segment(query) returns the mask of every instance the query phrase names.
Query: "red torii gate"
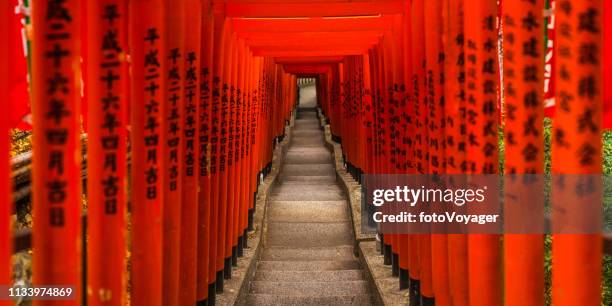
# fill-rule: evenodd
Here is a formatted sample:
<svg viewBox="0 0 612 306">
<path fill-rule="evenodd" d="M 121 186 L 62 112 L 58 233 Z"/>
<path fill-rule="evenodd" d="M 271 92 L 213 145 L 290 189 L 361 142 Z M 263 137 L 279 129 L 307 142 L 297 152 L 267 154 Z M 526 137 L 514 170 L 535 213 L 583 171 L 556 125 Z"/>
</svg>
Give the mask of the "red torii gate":
<svg viewBox="0 0 612 306">
<path fill-rule="evenodd" d="M 126 300 L 124 269 L 126 199 L 124 194 L 128 163 L 111 160 L 127 156 L 126 125 L 131 133 L 132 304 L 190 303 L 214 299 L 244 242 L 259 173 L 270 167 L 273 141 L 282 135 L 283 125 L 294 106 L 296 75 L 316 77 L 320 108 L 330 120 L 333 136 L 342 143 L 350 173 L 493 173 L 498 157 L 484 153 L 485 145 L 497 147 L 496 136 L 481 133 L 486 126 L 497 125 L 497 113 L 481 113 L 496 99 L 489 84 L 499 84 L 494 73 L 480 69 L 498 54 L 485 46 L 498 32 L 482 24 L 497 14 L 493 1 L 315 1 L 304 2 L 200 1 L 173 1 L 147 0 L 111 0 L 87 3 L 88 47 L 85 84 L 88 100 L 97 101 L 111 95 L 113 108 L 89 106 L 88 198 L 88 291 L 77 284 L 77 296 L 86 294 L 90 305 L 120 305 Z M 33 22 L 39 25 L 34 32 L 33 79 L 35 134 L 34 209 L 38 219 L 34 229 L 34 275 L 36 284 L 79 283 L 81 272 L 80 197 L 79 94 L 78 73 L 80 1 L 64 1 L 69 17 L 51 14 L 44 5 L 34 9 Z M 397 235 L 393 233 L 384 236 L 386 261 L 400 278 L 401 289 L 410 283 L 412 296 L 422 295 L 424 302 L 445 305 L 496 305 L 501 303 L 503 285 L 508 305 L 542 305 L 541 237 L 504 237 L 505 269 L 522 269 L 522 273 L 501 275 L 500 236 L 428 235 Z M 601 236 L 555 236 L 553 298 L 558 305 L 599 305 Z M 595 120 L 593 130 L 576 132 L 581 108 L 562 109 L 554 127 L 577 145 L 569 145 L 556 137 L 553 172 L 601 173 L 599 157 L 586 165 L 575 154 L 587 145 L 594 156 L 600 156 L 601 120 Z M 537 135 L 507 147 L 507 164 L 522 172 L 543 167 L 540 155 L 534 164 L 522 158 L 520 145 L 532 144 L 542 151 L 540 130 Z M 590 77 L 600 86 L 600 66 L 581 64 L 575 56 L 558 59 L 580 77 Z M 518 108 L 519 120 L 506 120 L 506 135 L 521 127 L 528 116 L 542 116 L 541 108 L 529 109 L 509 95 L 507 103 Z M 544 7 L 541 1 L 506 4 L 505 17 L 516 18 L 526 11 L 539 12 Z M 578 38 L 560 40 L 561 47 L 575 48 L 574 41 L 598 45 L 602 34 L 589 32 Z M 519 87 L 519 92 L 542 87 L 540 83 L 514 79 L 507 73 L 504 85 Z M 110 30 L 118 30 L 116 52 L 97 48 Z M 580 98 L 598 117 L 602 107 L 600 91 L 588 99 Z M 576 12 L 564 11 L 557 17 L 577 30 Z M 559 93 L 573 88 L 577 81 L 560 74 Z M 47 79 L 58 75 L 68 80 L 66 86 L 48 89 Z M 509 25 L 508 32 L 525 41 L 537 37 Z M 578 11 L 602 10 L 595 2 L 576 5 Z M 201 34 L 177 35 L 202 21 Z M 441 53 L 466 65 L 439 64 Z M 179 273 L 191 283 L 179 294 L 177 287 Z M 524 60 L 506 66 L 536 65 L 542 71 L 541 62 Z M 0 194 L 9 194 L 9 179 L 0 179 Z M 431 109 L 426 105 L 446 97 L 444 106 Z M 528 262 L 525 266 L 508 258 L 521 254 Z M 7 161 L 7 139 L 1 138 L 0 149 Z M 132 73 L 129 86 L 126 54 L 129 50 Z M 10 239 L 2 239 L 0 250 L 11 250 Z M 586 270 L 576 286 L 569 277 Z M 10 205 L 3 205 L 1 218 L 8 220 Z M 118 16 L 100 14 L 114 5 Z M 115 256 L 101 256 L 101 249 L 112 249 Z M 176 135 L 181 145 L 165 146 Z M 461 113 L 466 110 L 480 115 L 473 119 Z M 0 11 L 9 12 L 8 1 L 3 0 Z M 7 262 L 11 252 L 2 252 L 0 260 Z M 505 41 L 506 52 L 519 48 Z M 8 164 L 3 163 L 0 173 L 9 173 Z M 467 143 L 467 137 L 476 137 L 481 142 Z M 8 237 L 7 227 L 0 228 L 0 235 Z M 0 283 L 9 272 L 1 270 Z M 131 107 L 131 119 L 127 117 L 128 102 Z M 179 80 L 164 76 L 178 74 Z M 1 87 L 9 82 L 0 78 Z M 109 163 L 96 163 L 103 158 Z"/>
</svg>

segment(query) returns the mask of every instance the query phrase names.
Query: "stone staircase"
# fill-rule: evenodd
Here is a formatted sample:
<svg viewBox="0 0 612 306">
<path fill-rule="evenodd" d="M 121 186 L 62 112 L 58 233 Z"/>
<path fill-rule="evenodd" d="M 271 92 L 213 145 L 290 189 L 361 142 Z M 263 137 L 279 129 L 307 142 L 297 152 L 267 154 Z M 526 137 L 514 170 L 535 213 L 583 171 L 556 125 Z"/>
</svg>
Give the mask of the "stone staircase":
<svg viewBox="0 0 612 306">
<path fill-rule="evenodd" d="M 346 197 L 337 183 L 331 154 L 324 145 L 323 135 L 314 108 L 300 108 L 297 114 L 291 140 L 277 184 L 271 192 L 267 208 L 267 227 L 266 240 L 247 299 L 247 305 L 371 305 L 372 301 L 369 286 L 359 262 L 353 253 L 354 238 L 348 210 Z"/>
</svg>

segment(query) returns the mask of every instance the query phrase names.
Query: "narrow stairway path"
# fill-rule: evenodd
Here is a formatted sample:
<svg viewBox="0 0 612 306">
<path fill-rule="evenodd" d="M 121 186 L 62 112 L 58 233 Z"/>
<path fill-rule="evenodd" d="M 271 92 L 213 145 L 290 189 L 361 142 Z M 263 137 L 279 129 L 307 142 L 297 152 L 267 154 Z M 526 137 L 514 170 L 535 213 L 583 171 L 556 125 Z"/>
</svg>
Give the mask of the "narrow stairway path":
<svg viewBox="0 0 612 306">
<path fill-rule="evenodd" d="M 336 181 L 331 153 L 325 148 L 323 136 L 314 108 L 299 108 L 292 136 L 277 185 L 271 192 L 268 206 L 266 243 L 260 259 L 247 301 L 247 305 L 371 305 L 372 299 L 365 274 L 353 252 L 354 239 L 345 195 Z"/>
</svg>

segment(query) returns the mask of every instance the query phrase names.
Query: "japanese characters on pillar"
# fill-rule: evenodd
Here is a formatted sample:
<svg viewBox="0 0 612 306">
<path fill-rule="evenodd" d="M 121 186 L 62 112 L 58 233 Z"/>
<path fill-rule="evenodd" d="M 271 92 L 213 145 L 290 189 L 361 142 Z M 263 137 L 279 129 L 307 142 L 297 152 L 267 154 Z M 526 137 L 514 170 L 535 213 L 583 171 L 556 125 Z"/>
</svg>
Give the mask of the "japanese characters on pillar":
<svg viewBox="0 0 612 306">
<path fill-rule="evenodd" d="M 209 275 L 209 270 L 211 234 L 211 185 L 210 162 L 211 154 L 210 150 L 211 120 L 212 116 L 211 109 L 211 103 L 213 44 L 214 35 L 213 30 L 214 22 L 211 7 L 209 2 L 203 1 L 201 6 L 202 16 L 202 22 L 200 55 L 199 80 L 200 84 L 199 89 L 198 116 L 197 122 L 198 128 L 197 134 L 198 140 L 198 164 L 197 171 L 199 179 L 198 208 L 198 241 L 197 245 L 198 249 L 197 258 L 197 301 L 202 302 L 208 300 L 209 290 L 209 285 L 212 281 Z"/>
<path fill-rule="evenodd" d="M 494 1 L 479 0 L 463 4 L 470 7 L 464 10 L 465 33 L 466 73 L 467 149 L 469 158 L 467 161 L 468 173 L 477 174 L 492 174 L 498 172 L 498 125 L 497 99 L 498 83 L 498 51 L 497 6 Z M 498 235 L 487 235 L 473 234 L 468 236 L 469 297 L 471 305 L 477 306 L 486 305 L 500 305 L 501 301 L 501 272 L 500 241 Z M 526 45 L 527 52 L 542 52 L 537 46 Z M 480 290 L 486 286 L 490 290 Z"/>
<path fill-rule="evenodd" d="M 452 0 L 443 2 L 444 30 L 443 37 L 445 56 L 444 70 L 445 80 L 444 86 L 445 94 L 444 115 L 446 119 L 445 124 L 445 157 L 446 173 L 451 175 L 465 173 L 466 169 L 466 134 L 465 83 L 464 22 L 464 0 Z M 449 288 L 452 305 L 463 306 L 468 306 L 467 237 L 463 234 L 448 234 L 448 254 Z"/>
<path fill-rule="evenodd" d="M 126 291 L 127 279 L 125 273 L 127 262 L 125 255 L 127 251 L 127 230 L 126 225 L 127 215 L 127 128 L 128 69 L 127 56 L 128 46 L 127 23 L 128 17 L 127 2 L 123 0 L 102 0 L 86 2 L 88 42 L 86 88 L 88 100 L 88 160 L 87 169 L 88 209 L 87 280 L 87 305 L 123 305 L 127 302 Z"/>
<path fill-rule="evenodd" d="M 33 141 L 33 158 L 32 181 L 33 213 L 37 220 L 33 225 L 33 235 L 32 247 L 37 250 L 33 255 L 33 284 L 38 285 L 70 285 L 75 287 L 75 299 L 68 301 L 35 301 L 34 305 L 78 305 L 81 301 L 82 242 L 81 237 L 81 154 L 80 131 L 80 27 L 80 1 L 69 0 L 65 1 L 43 1 L 34 6 L 32 12 L 33 32 L 32 77 Z"/>
<path fill-rule="evenodd" d="M 198 237 L 198 222 L 199 204 L 198 195 L 201 190 L 199 184 L 199 152 L 198 133 L 199 129 L 198 122 L 201 110 L 198 106 L 200 99 L 200 71 L 202 10 L 200 0 L 185 0 L 183 27 L 185 32 L 184 43 L 184 55 L 183 59 L 184 71 L 183 96 L 184 101 L 183 116 L 183 144 L 182 189 L 180 247 L 180 257 L 179 272 L 180 278 L 179 305 L 194 305 L 197 299 Z"/>
<path fill-rule="evenodd" d="M 425 1 L 425 38 L 426 68 L 426 92 L 428 119 L 427 129 L 428 133 L 429 167 L 429 174 L 441 174 L 446 172 L 444 143 L 445 131 L 445 117 L 444 111 L 445 97 L 443 88 L 445 80 L 444 73 L 445 54 L 443 47 L 443 30 L 442 1 L 436 0 Z M 447 234 L 432 234 L 431 239 L 432 269 L 432 283 L 434 291 L 436 305 L 451 305 L 449 286 Z"/>
<path fill-rule="evenodd" d="M 162 305 L 164 295 L 162 288 L 162 239 L 164 223 L 162 217 L 164 194 L 164 153 L 166 143 L 165 130 L 166 109 L 165 62 L 166 57 L 165 46 L 165 35 L 163 1 L 159 0 L 130 0 L 129 17 L 130 29 L 131 85 L 132 89 L 131 102 L 131 186 L 132 243 L 131 264 L 131 303 L 135 305 Z"/>
<path fill-rule="evenodd" d="M 413 48 L 412 53 L 412 78 L 415 127 L 414 147 L 415 174 L 423 174 L 427 173 L 428 165 L 427 161 L 428 155 L 426 151 L 427 135 L 426 125 L 427 113 L 425 102 L 426 95 L 425 78 L 425 54 L 423 48 Z M 410 261 L 410 278 L 416 281 L 420 289 L 421 296 L 425 298 L 433 298 L 433 292 L 431 274 L 431 263 L 430 258 L 431 248 L 429 236 L 425 235 L 414 235 L 410 241 L 410 247 L 413 251 Z M 424 2 L 421 0 L 415 0 L 412 2 L 411 25 L 412 33 L 411 37 L 413 46 L 422 46 L 425 44 L 424 29 Z M 410 290 L 414 292 L 415 286 Z"/>
<path fill-rule="evenodd" d="M 560 207 L 560 203 L 579 203 L 583 206 L 587 203 L 596 203 L 598 209 L 602 201 L 598 179 L 589 178 L 589 174 L 602 174 L 602 164 L 601 132 L 602 124 L 602 42 L 603 23 L 602 1 L 579 1 L 557 0 L 556 19 L 559 30 L 556 34 L 555 49 L 557 67 L 556 74 L 556 93 L 557 99 L 552 136 L 552 175 L 575 174 L 582 174 L 581 178 L 569 180 L 564 184 L 559 180 L 553 182 L 551 191 L 553 204 L 552 223 L 554 229 L 559 221 L 570 218 L 579 224 L 594 224 L 598 230 L 602 227 L 600 218 L 589 218 L 589 207 Z M 601 305 L 601 272 L 602 246 L 600 234 L 577 234 L 569 233 L 553 235 L 552 255 L 553 259 L 552 275 L 552 300 L 555 305 Z M 535 51 L 530 48 L 525 48 L 522 55 L 528 57 Z M 573 191 L 585 185 L 590 187 L 581 189 L 585 192 L 577 193 Z"/>
<path fill-rule="evenodd" d="M 511 175 L 505 178 L 505 212 L 508 223 L 518 222 L 513 217 L 516 207 L 529 203 L 529 214 L 542 220 L 544 216 L 543 196 L 528 187 L 539 180 L 529 181 L 512 175 L 517 174 L 542 174 L 544 169 L 543 127 L 544 107 L 543 95 L 541 91 L 544 86 L 544 63 L 541 49 L 544 50 L 543 21 L 540 14 L 544 9 L 544 0 L 518 2 L 509 1 L 505 3 L 503 20 L 504 36 L 504 68 L 503 72 L 505 100 L 504 109 L 504 131 L 505 159 L 504 172 Z M 507 305 L 530 305 L 537 306 L 544 305 L 544 268 L 541 261 L 544 256 L 544 234 L 529 235 L 510 233 L 504 236 L 504 269 L 513 273 L 505 273 L 504 299 Z"/>
<path fill-rule="evenodd" d="M 212 30 L 211 47 L 213 51 L 211 66 L 212 89 L 210 103 L 210 130 L 209 134 L 210 150 L 209 164 L 210 186 L 210 212 L 209 261 L 209 297 L 212 298 L 215 292 L 210 289 L 216 290 L 216 282 L 218 279 L 217 257 L 218 247 L 222 242 L 218 239 L 220 228 L 219 214 L 220 206 L 220 180 L 218 171 L 220 118 L 221 96 L 222 85 L 221 80 L 223 66 L 222 62 L 224 54 L 222 49 L 224 36 L 224 17 L 215 6 L 214 10 Z"/>
<path fill-rule="evenodd" d="M 164 6 L 166 25 L 165 53 L 166 57 L 161 59 L 165 62 L 165 68 L 163 74 L 166 84 L 164 103 L 166 111 L 162 125 L 165 137 L 163 153 L 164 163 L 163 172 L 164 182 L 163 229 L 163 285 L 164 305 L 178 303 L 179 294 L 184 290 L 179 288 L 182 278 L 180 271 L 180 265 L 182 260 L 181 251 L 181 238 L 182 226 L 181 222 L 183 201 L 182 196 L 184 164 L 184 151 L 185 133 L 183 125 L 185 118 L 184 88 L 185 72 L 185 32 L 186 0 L 170 1 L 172 0 L 164 0 Z"/>
<path fill-rule="evenodd" d="M 10 165 L 9 152 L 10 148 L 9 131 L 9 114 L 11 110 L 10 108 L 0 114 L 0 196 L 0 220 L 9 220 L 12 213 L 12 197 L 10 177 Z M 0 226 L 0 285 L 10 285 L 12 282 L 11 266 L 12 246 L 12 234 L 10 222 L 1 221 Z M 0 100 L 4 101 L 8 101 L 10 84 L 9 83 L 9 55 L 8 48 L 0 48 Z M 9 38 L 9 22 L 12 18 L 9 0 L 0 0 L 0 41 L 6 42 Z M 0 301 L 0 305 L 5 306 L 11 305 L 12 301 Z"/>
</svg>

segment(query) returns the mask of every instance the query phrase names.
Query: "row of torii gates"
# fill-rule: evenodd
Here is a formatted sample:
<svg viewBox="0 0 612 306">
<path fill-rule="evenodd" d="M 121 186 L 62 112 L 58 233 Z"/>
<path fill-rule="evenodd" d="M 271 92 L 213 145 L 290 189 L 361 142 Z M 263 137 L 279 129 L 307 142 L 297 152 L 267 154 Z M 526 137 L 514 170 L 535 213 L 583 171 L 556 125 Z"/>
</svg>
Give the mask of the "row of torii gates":
<svg viewBox="0 0 612 306">
<path fill-rule="evenodd" d="M 333 137 L 341 143 L 351 173 L 496 173 L 498 169 L 498 126 L 504 124 L 506 173 L 543 173 L 544 0 L 503 1 L 503 81 L 499 80 L 498 15 L 501 5 L 494 0 L 280 1 L 120 0 L 37 0 L 32 5 L 31 101 L 33 113 L 33 221 L 32 238 L 34 283 L 40 285 L 73 284 L 78 298 L 70 301 L 36 301 L 34 305 L 121 305 L 184 305 L 205 304 L 218 288 L 232 259 L 245 245 L 260 175 L 269 172 L 273 149 L 294 109 L 298 77 L 316 78 L 318 104 L 331 123 Z M 384 235 L 384 242 L 403 275 L 408 275 L 412 291 L 439 305 L 544 305 L 544 235 L 454 235 Z M 556 0 L 555 18 L 560 29 L 555 40 L 557 104 L 552 135 L 552 171 L 556 173 L 602 173 L 603 40 L 605 0 Z M 553 235 L 552 297 L 554 305 L 601 305 L 602 235 Z M 11 284 L 9 261 L 13 251 L 9 219 L 12 212 L 7 132 L 1 134 L 0 192 L 3 196 L 0 214 L 0 284 Z M 0 95 L 5 95 L 11 85 L 5 75 L 11 64 L 6 48 L 0 48 Z M 87 133 L 87 185 L 82 189 L 81 130 Z M 9 21 L 13 12 L 9 0 L 0 0 L 0 22 Z M 86 227 L 82 223 L 81 194 L 86 190 L 87 205 Z M 0 41 L 5 41 L 7 24 L 0 25 Z"/>
</svg>

